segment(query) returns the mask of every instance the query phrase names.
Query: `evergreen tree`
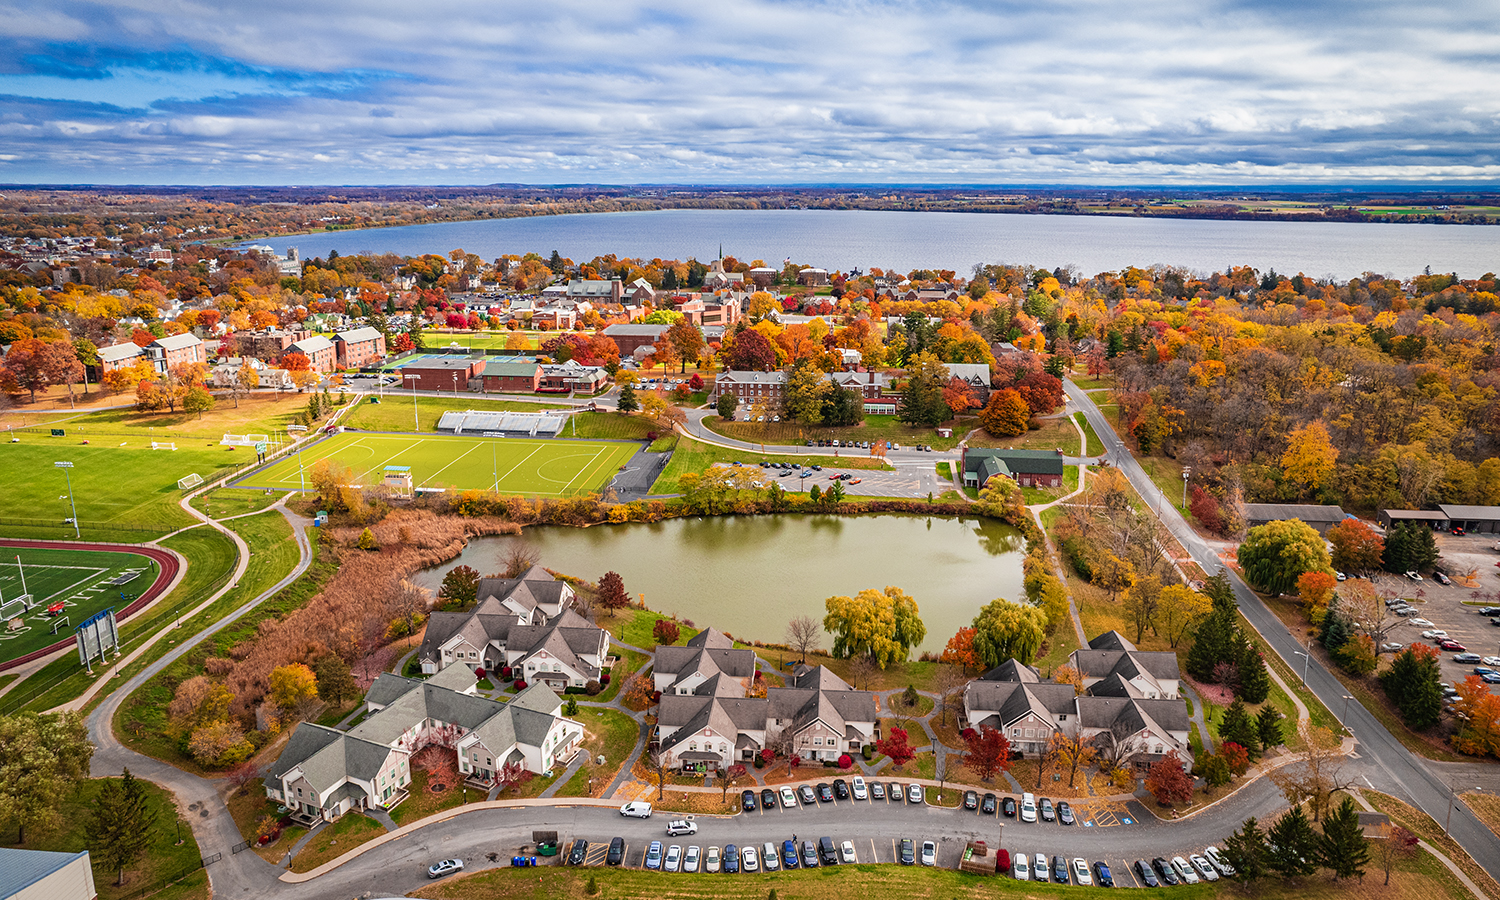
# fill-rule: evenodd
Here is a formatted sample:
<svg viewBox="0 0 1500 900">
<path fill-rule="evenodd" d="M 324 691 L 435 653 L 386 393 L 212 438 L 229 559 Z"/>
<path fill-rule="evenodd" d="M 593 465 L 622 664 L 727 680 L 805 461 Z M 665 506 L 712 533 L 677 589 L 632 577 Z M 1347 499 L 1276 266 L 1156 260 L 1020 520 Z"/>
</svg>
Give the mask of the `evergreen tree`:
<svg viewBox="0 0 1500 900">
<path fill-rule="evenodd" d="M 1315 871 L 1321 858 L 1318 839 L 1300 805 L 1296 805 L 1268 830 L 1268 851 L 1265 858 L 1267 868 L 1286 878 L 1308 875 Z"/>
<path fill-rule="evenodd" d="M 337 705 L 348 699 L 352 699 L 359 694 L 358 685 L 348 664 L 336 654 L 330 653 L 318 659 L 314 667 L 318 696 Z"/>
<path fill-rule="evenodd" d="M 1265 750 L 1284 744 L 1284 736 L 1282 730 L 1282 716 L 1277 710 L 1268 705 L 1262 708 L 1256 720 L 1257 733 L 1261 745 Z"/>
<path fill-rule="evenodd" d="M 1331 608 L 1324 620 L 1319 640 L 1331 655 L 1353 638 L 1353 631 L 1344 615 L 1335 608 Z"/>
<path fill-rule="evenodd" d="M 1270 680 L 1263 657 L 1258 648 L 1246 638 L 1242 630 L 1238 630 L 1236 635 L 1237 651 L 1236 655 L 1239 677 L 1237 697 L 1249 704 L 1263 703 L 1268 697 L 1270 692 Z"/>
<path fill-rule="evenodd" d="M 1369 850 L 1368 839 L 1364 836 L 1352 799 L 1345 797 L 1337 809 L 1327 816 L 1323 823 L 1324 834 L 1319 842 L 1320 858 L 1323 866 L 1333 871 L 1336 880 L 1356 876 L 1362 879 L 1364 872 L 1363 866 L 1369 862 Z"/>
<path fill-rule="evenodd" d="M 1429 568 L 1437 561 L 1438 552 L 1432 530 L 1420 522 L 1397 523 L 1387 532 L 1381 565 L 1389 572 L 1398 573 Z"/>
<path fill-rule="evenodd" d="M 1235 660 L 1235 639 L 1238 630 L 1234 610 L 1220 605 L 1215 600 L 1215 607 L 1198 627 L 1188 654 L 1187 667 L 1190 674 L 1199 681 L 1212 682 L 1214 667 L 1220 663 Z"/>
<path fill-rule="evenodd" d="M 1264 832 L 1260 829 L 1256 818 L 1252 817 L 1244 821 L 1241 828 L 1224 840 L 1224 854 L 1228 863 L 1236 870 L 1239 876 L 1248 886 L 1265 874 L 1265 858 L 1267 850 Z"/>
<path fill-rule="evenodd" d="M 322 417 L 322 403 L 320 395 L 316 393 L 312 393 L 309 397 L 307 408 L 307 414 L 310 421 L 315 421 Z"/>
<path fill-rule="evenodd" d="M 1229 765 L 1222 755 L 1214 754 L 1207 757 L 1200 762 L 1200 773 L 1209 788 L 1216 789 L 1225 785 L 1230 781 L 1231 775 Z"/>
<path fill-rule="evenodd" d="M 1394 657 L 1391 666 L 1379 679 L 1387 695 L 1398 708 L 1406 725 L 1417 730 L 1425 730 L 1438 724 L 1442 708 L 1442 678 L 1437 656 L 1427 648 L 1408 647 Z"/>
<path fill-rule="evenodd" d="M 122 884 L 125 867 L 140 858 L 148 848 L 157 814 L 147 806 L 144 786 L 125 768 L 121 779 L 105 779 L 94 802 L 94 816 L 89 825 L 89 848 L 93 859 L 104 868 L 118 870 L 119 874 L 116 884 Z"/>
<path fill-rule="evenodd" d="M 1234 595 L 1232 586 L 1226 574 L 1220 573 L 1207 579 L 1202 592 L 1209 597 L 1215 610 L 1225 609 L 1231 612 L 1237 611 L 1238 607 Z"/>
<path fill-rule="evenodd" d="M 1219 735 L 1221 742 L 1232 742 L 1244 747 L 1254 757 L 1259 746 L 1257 729 L 1242 700 L 1236 699 L 1225 711 L 1219 726 Z"/>
<path fill-rule="evenodd" d="M 633 386 L 628 383 L 620 385 L 618 404 L 618 411 L 627 413 L 635 411 L 639 409 L 639 404 Z"/>
</svg>

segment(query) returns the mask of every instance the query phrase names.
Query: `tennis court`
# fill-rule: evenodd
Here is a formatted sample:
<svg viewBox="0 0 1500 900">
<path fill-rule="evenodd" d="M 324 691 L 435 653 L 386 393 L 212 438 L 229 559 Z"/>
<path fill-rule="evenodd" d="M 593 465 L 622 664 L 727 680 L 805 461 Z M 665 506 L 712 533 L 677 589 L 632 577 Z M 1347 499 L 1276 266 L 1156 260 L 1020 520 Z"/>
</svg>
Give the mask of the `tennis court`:
<svg viewBox="0 0 1500 900">
<path fill-rule="evenodd" d="M 106 552 L 0 547 L 0 594 L 4 599 L 0 628 L 0 660 L 8 660 L 72 636 L 72 628 L 99 611 L 112 607 L 118 612 L 153 584 L 160 570 L 156 562 L 144 556 L 126 552 Z M 26 592 L 32 596 L 25 610 L 17 600 Z M 62 609 L 49 616 L 48 608 L 61 603 Z"/>
<path fill-rule="evenodd" d="M 637 444 L 623 442 L 555 440 L 461 436 L 390 435 L 344 432 L 319 442 L 302 451 L 301 467 L 309 473 L 319 460 L 330 459 L 354 470 L 354 483 L 371 487 L 382 483 L 387 466 L 409 466 L 414 487 L 420 488 L 497 490 L 501 493 L 557 497 L 581 495 L 599 490 L 636 451 Z M 248 475 L 235 486 L 286 490 L 300 487 L 298 454 L 294 454 Z"/>
</svg>

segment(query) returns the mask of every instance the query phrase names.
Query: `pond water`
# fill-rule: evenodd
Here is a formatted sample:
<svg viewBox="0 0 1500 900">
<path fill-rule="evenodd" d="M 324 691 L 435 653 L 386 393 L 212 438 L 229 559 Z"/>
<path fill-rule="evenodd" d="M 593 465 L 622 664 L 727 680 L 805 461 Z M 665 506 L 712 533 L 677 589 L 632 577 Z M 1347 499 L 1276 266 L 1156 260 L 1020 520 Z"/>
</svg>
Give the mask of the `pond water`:
<svg viewBox="0 0 1500 900">
<path fill-rule="evenodd" d="M 548 526 L 527 528 L 523 535 L 475 538 L 458 558 L 412 579 L 436 591 L 448 569 L 466 564 L 486 575 L 502 570 L 507 549 L 518 540 L 536 548 L 545 567 L 596 582 L 607 571 L 617 571 L 634 600 L 644 594 L 647 607 L 691 620 L 699 627 L 712 626 L 742 639 L 781 642 L 789 619 L 806 614 L 821 622 L 827 596 L 852 596 L 862 589 L 895 585 L 916 600 L 927 631 L 926 641 L 912 652 L 940 652 L 959 627 L 969 624 L 981 606 L 998 597 L 1021 599 L 1025 540 L 1016 529 L 994 520 L 892 515 L 856 516 L 783 515 L 744 517 L 697 517 L 656 523 L 578 528 Z"/>
</svg>

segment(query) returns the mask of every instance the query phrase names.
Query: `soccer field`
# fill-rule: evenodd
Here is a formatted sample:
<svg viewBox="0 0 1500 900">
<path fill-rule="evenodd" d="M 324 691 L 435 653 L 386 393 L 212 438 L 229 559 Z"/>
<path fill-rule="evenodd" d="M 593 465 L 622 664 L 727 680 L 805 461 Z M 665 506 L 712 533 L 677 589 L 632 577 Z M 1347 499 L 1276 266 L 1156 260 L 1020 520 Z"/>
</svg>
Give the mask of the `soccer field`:
<svg viewBox="0 0 1500 900">
<path fill-rule="evenodd" d="M 464 436 L 396 435 L 345 432 L 314 444 L 303 451 L 301 465 L 309 474 L 318 461 L 328 458 L 353 469 L 355 483 L 368 487 L 381 484 L 386 466 L 410 466 L 414 487 L 497 490 L 501 493 L 556 497 L 573 496 L 600 490 L 637 449 L 631 443 Z M 298 458 L 295 454 L 246 476 L 236 486 L 287 490 L 300 487 Z"/>
<path fill-rule="evenodd" d="M 0 551 L 0 595 L 5 599 L 5 616 L 0 619 L 0 662 L 16 657 L 72 636 L 73 628 L 97 612 L 112 607 L 117 613 L 154 583 L 160 571 L 156 561 L 133 553 L 2 547 Z M 23 572 L 25 591 L 32 595 L 31 610 L 22 613 L 14 601 L 22 595 Z M 45 616 L 47 606 L 60 602 L 65 605 L 59 617 Z M 12 631 L 10 622 L 18 619 L 22 625 Z"/>
</svg>

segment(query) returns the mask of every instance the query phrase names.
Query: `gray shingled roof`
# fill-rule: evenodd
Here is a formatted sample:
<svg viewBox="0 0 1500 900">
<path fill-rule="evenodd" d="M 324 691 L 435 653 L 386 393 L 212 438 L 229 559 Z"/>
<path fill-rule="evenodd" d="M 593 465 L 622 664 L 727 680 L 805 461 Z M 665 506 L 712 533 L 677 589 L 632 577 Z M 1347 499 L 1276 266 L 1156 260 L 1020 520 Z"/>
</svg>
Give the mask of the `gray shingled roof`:
<svg viewBox="0 0 1500 900">
<path fill-rule="evenodd" d="M 334 334 L 334 340 L 349 343 L 355 343 L 375 340 L 381 336 L 380 332 L 373 327 L 366 326 Z"/>
<path fill-rule="evenodd" d="M 1115 629 L 1101 634 L 1090 640 L 1088 644 L 1089 648 L 1095 650 L 1107 650 L 1136 651 L 1136 646 Z"/>
<path fill-rule="evenodd" d="M 1291 504 L 1245 504 L 1244 513 L 1246 521 L 1275 521 L 1297 519 L 1306 522 L 1338 522 L 1346 518 L 1346 513 L 1337 505 Z"/>
<path fill-rule="evenodd" d="M 1013 657 L 979 676 L 981 681 L 992 681 L 1026 683 L 1040 683 L 1041 679 L 1038 672 L 1032 667 L 1021 664 Z"/>
</svg>

